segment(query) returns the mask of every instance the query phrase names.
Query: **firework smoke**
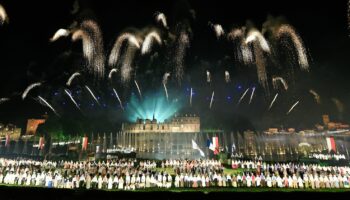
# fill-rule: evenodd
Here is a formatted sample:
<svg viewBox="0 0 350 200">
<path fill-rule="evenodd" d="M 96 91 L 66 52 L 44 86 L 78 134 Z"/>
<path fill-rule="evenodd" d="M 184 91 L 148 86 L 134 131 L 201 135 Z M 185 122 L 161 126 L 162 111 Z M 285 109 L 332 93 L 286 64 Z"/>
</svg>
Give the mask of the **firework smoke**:
<svg viewBox="0 0 350 200">
<path fill-rule="evenodd" d="M 211 81 L 211 75 L 209 71 L 207 69 L 206 74 L 207 78 L 207 82 L 210 83 Z"/>
<path fill-rule="evenodd" d="M 176 66 L 175 71 L 175 75 L 177 79 L 179 84 L 180 84 L 184 73 L 184 58 L 186 53 L 186 49 L 189 48 L 190 44 L 190 42 L 188 34 L 184 31 L 182 31 L 178 39 L 178 43 L 175 54 L 175 64 Z"/>
<path fill-rule="evenodd" d="M 155 18 L 158 23 L 161 23 L 164 28 L 168 29 L 166 17 L 164 14 L 165 13 L 157 12 Z"/>
<path fill-rule="evenodd" d="M 299 101 L 297 101 L 297 102 L 292 105 L 292 106 L 286 114 L 288 115 L 294 108 L 295 106 L 299 104 Z"/>
<path fill-rule="evenodd" d="M 45 99 L 40 96 L 38 96 L 38 97 L 40 101 L 38 101 L 42 104 L 43 104 L 48 107 L 59 117 L 61 116 L 56 112 L 56 111 Z"/>
<path fill-rule="evenodd" d="M 163 81 L 162 81 L 164 85 L 166 85 L 169 77 L 170 75 L 170 73 L 166 72 L 163 76 Z"/>
<path fill-rule="evenodd" d="M 251 104 L 254 94 L 255 90 L 255 86 L 254 88 L 253 86 L 251 96 L 250 97 L 249 104 Z"/>
<path fill-rule="evenodd" d="M 137 48 L 139 49 L 140 48 L 140 44 L 138 40 L 133 34 L 129 33 L 124 33 L 118 37 L 116 41 L 110 54 L 108 64 L 109 62 L 109 66 L 113 66 L 112 67 L 116 65 L 120 56 L 120 53 L 123 42 L 126 40 L 128 41 L 128 44 L 132 44 L 133 45 Z"/>
<path fill-rule="evenodd" d="M 314 90 L 310 89 L 309 92 L 313 95 L 315 100 L 317 104 L 320 104 L 321 102 L 320 95 L 319 97 L 318 92 L 317 94 Z"/>
<path fill-rule="evenodd" d="M 78 72 L 76 72 L 72 74 L 66 83 L 67 86 L 70 86 L 75 77 L 82 75 Z"/>
<path fill-rule="evenodd" d="M 109 79 L 113 79 L 112 78 L 113 73 L 116 73 L 118 70 L 115 68 L 114 68 L 110 70 L 108 77 Z"/>
<path fill-rule="evenodd" d="M 71 100 L 80 111 L 80 107 L 79 106 L 74 99 L 71 94 L 67 89 L 65 89 L 65 93 L 69 96 Z"/>
<path fill-rule="evenodd" d="M 209 108 L 211 109 L 212 108 L 212 104 L 214 99 L 214 92 L 213 90 L 210 102 L 210 104 Z"/>
<path fill-rule="evenodd" d="M 9 19 L 5 10 L 3 6 L 0 4 L 0 23 L 1 25 L 4 24 L 4 23 L 9 21 Z"/>
<path fill-rule="evenodd" d="M 144 54 L 149 53 L 151 49 L 152 43 L 155 40 L 160 46 L 162 43 L 161 39 L 159 35 L 156 31 L 151 31 L 153 32 L 148 33 L 145 38 L 144 42 L 142 44 L 141 53 Z"/>
<path fill-rule="evenodd" d="M 282 40 L 282 44 L 284 45 L 288 45 L 288 43 L 283 36 L 285 35 L 289 37 L 293 43 L 294 46 L 297 52 L 298 58 L 298 62 L 301 68 L 301 70 L 309 71 L 309 65 L 305 47 L 304 46 L 303 42 L 299 35 L 297 33 L 292 26 L 288 25 L 283 25 L 278 29 L 277 34 L 277 38 Z"/>
<path fill-rule="evenodd" d="M 260 32 L 256 30 L 251 30 L 253 31 L 249 31 L 245 42 L 247 43 L 247 44 L 252 42 L 254 41 L 258 41 L 259 44 L 264 51 L 270 53 L 270 48 L 268 43 L 264 37 Z"/>
<path fill-rule="evenodd" d="M 281 77 L 274 77 L 272 78 L 273 88 L 275 89 L 279 88 L 278 87 L 277 81 L 280 81 L 282 83 L 285 90 L 288 90 L 288 85 L 286 81 Z"/>
<path fill-rule="evenodd" d="M 85 85 L 85 88 L 89 91 L 90 95 L 91 95 L 98 105 L 100 105 L 99 101 L 98 100 L 94 94 L 89 87 Z"/>
<path fill-rule="evenodd" d="M 336 98 L 332 98 L 331 100 L 333 101 L 336 106 L 339 113 L 342 113 L 344 110 L 344 105 L 340 100 Z"/>
<path fill-rule="evenodd" d="M 192 106 L 192 102 L 193 90 L 191 86 L 190 95 L 190 106 Z"/>
<path fill-rule="evenodd" d="M 214 24 L 210 22 L 208 23 L 210 27 L 214 30 L 217 38 L 218 39 L 225 34 L 225 33 L 221 25 L 219 24 Z"/>
<path fill-rule="evenodd" d="M 38 83 L 34 83 L 28 86 L 25 90 L 22 95 L 22 100 L 24 100 L 29 92 L 34 88 L 42 85 L 41 84 L 40 82 L 36 82 Z"/>
<path fill-rule="evenodd" d="M 253 59 L 252 51 L 245 41 L 245 36 L 244 38 L 245 31 L 241 28 L 234 28 L 236 29 L 232 29 L 230 33 L 228 35 L 228 39 L 234 42 L 236 49 L 236 51 L 235 55 L 238 60 L 243 63 L 247 65 L 247 64 L 252 63 Z"/>
<path fill-rule="evenodd" d="M 251 88 L 247 88 L 240 98 L 238 104 L 237 104 L 238 106 L 243 99 L 249 90 Z"/>
<path fill-rule="evenodd" d="M 114 88 L 113 89 L 114 93 L 116 96 L 119 102 L 120 106 L 122 109 L 123 110 L 124 110 L 124 106 L 123 108 L 122 103 L 120 99 L 118 94 Z"/>
<path fill-rule="evenodd" d="M 228 71 L 225 71 L 225 82 L 228 83 L 230 82 L 230 75 Z"/>
<path fill-rule="evenodd" d="M 61 29 L 57 30 L 55 34 L 54 34 L 52 38 L 50 38 L 50 42 L 53 42 L 57 40 L 62 37 L 67 37 L 70 33 L 70 31 L 66 29 Z"/>
<path fill-rule="evenodd" d="M 167 99 L 168 102 L 169 100 L 168 93 L 167 89 L 166 84 L 163 83 L 164 88 L 166 97 Z"/>
<path fill-rule="evenodd" d="M 269 111 L 272 107 L 278 96 L 278 93 L 276 93 L 276 94 L 271 102 L 269 107 L 268 109 Z"/>
<path fill-rule="evenodd" d="M 10 100 L 10 98 L 0 98 L 0 104 L 4 103 L 5 102 Z"/>
<path fill-rule="evenodd" d="M 136 80 L 134 80 L 134 82 L 136 86 L 141 99 L 142 99 L 142 96 L 140 88 Z"/>
</svg>

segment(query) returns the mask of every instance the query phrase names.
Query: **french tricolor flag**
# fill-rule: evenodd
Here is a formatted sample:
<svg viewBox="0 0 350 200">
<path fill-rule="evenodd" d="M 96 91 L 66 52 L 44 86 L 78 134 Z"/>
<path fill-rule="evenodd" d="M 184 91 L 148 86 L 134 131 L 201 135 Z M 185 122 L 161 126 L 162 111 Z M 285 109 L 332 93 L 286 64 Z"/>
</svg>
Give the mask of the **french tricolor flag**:
<svg viewBox="0 0 350 200">
<path fill-rule="evenodd" d="M 88 137 L 84 136 L 86 137 L 83 137 L 82 146 L 82 150 L 87 150 L 88 142 Z"/>
<path fill-rule="evenodd" d="M 336 151 L 336 146 L 335 141 L 333 136 L 328 137 L 326 138 L 328 150 L 331 151 L 332 149 L 335 153 Z"/>
</svg>

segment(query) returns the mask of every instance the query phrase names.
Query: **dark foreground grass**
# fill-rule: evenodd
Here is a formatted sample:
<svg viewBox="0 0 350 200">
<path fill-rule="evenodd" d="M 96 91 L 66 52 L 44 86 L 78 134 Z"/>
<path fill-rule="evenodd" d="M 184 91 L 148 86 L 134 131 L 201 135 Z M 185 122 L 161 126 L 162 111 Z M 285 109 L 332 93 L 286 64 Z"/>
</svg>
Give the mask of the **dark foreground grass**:
<svg viewBox="0 0 350 200">
<path fill-rule="evenodd" d="M 133 191 L 113 190 L 97 190 L 75 189 L 60 189 L 37 187 L 25 187 L 0 185 L 0 199 L 32 199 L 36 200 L 41 199 L 49 200 L 62 199 L 66 200 L 69 199 L 91 199 L 100 200 L 111 199 L 115 200 L 124 199 L 141 199 L 145 200 L 152 199 L 177 199 L 181 200 L 186 199 L 214 199 L 218 200 L 241 199 L 265 199 L 265 197 L 275 199 L 291 199 L 300 200 L 300 198 L 305 198 L 313 200 L 317 197 L 317 200 L 325 198 L 329 200 L 342 199 L 347 199 L 350 194 L 350 189 L 322 189 L 318 190 L 304 189 L 254 188 L 199 188 L 195 189 L 187 188 L 175 188 L 167 189 L 163 188 L 141 189 Z M 339 198 L 339 196 L 343 197 L 345 198 Z"/>
</svg>

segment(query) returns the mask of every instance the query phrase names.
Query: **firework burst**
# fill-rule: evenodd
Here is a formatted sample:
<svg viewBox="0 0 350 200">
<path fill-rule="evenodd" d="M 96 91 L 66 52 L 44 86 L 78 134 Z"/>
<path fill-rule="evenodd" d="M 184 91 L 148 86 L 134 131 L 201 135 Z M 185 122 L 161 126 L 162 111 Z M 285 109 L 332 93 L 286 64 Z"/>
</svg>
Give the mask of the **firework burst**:
<svg viewBox="0 0 350 200">
<path fill-rule="evenodd" d="M 69 97 L 76 107 L 80 110 L 80 107 L 79 106 L 72 96 L 69 90 L 67 89 L 65 89 L 65 92 Z"/>
<path fill-rule="evenodd" d="M 290 108 L 286 114 L 288 115 L 299 103 L 299 101 L 297 101 L 297 102 L 293 104 L 291 108 Z"/>
<path fill-rule="evenodd" d="M 235 56 L 238 60 L 239 61 L 247 65 L 253 62 L 253 55 L 251 50 L 249 46 L 245 41 L 245 36 L 244 38 L 245 32 L 242 28 L 234 28 L 236 29 L 232 29 L 230 33 L 228 35 L 228 39 L 233 42 L 234 42 L 236 49 Z"/>
<path fill-rule="evenodd" d="M 53 42 L 57 40 L 62 37 L 66 37 L 69 36 L 70 32 L 70 31 L 66 29 L 60 29 L 56 31 L 54 35 L 50 38 L 50 42 Z"/>
<path fill-rule="evenodd" d="M 24 100 L 28 94 L 33 88 L 41 86 L 41 83 L 39 82 L 35 83 L 34 83 L 28 86 L 25 90 L 22 95 L 22 100 Z"/>
<path fill-rule="evenodd" d="M 155 21 L 156 19 L 157 23 L 161 23 L 164 28 L 168 29 L 167 22 L 165 14 L 160 12 L 156 12 Z"/>
<path fill-rule="evenodd" d="M 317 92 L 311 89 L 308 91 L 313 95 L 315 100 L 318 105 L 319 103 L 320 105 L 321 101 L 320 97 L 318 93 L 315 93 Z"/>
<path fill-rule="evenodd" d="M 120 105 L 121 109 L 124 110 L 124 108 L 118 94 L 116 90 L 113 88 L 114 93 L 118 100 Z"/>
<path fill-rule="evenodd" d="M 273 87 L 274 89 L 278 89 L 278 85 L 277 83 L 278 81 L 282 83 L 285 90 L 288 90 L 288 85 L 286 81 L 281 77 L 273 77 L 272 80 Z"/>
<path fill-rule="evenodd" d="M 137 48 L 138 50 L 140 47 L 140 43 L 139 41 L 133 34 L 129 33 L 122 33 L 117 39 L 114 45 L 110 54 L 108 64 L 109 62 L 109 66 L 113 66 L 112 67 L 116 65 L 119 59 L 120 55 L 120 53 L 123 42 L 127 40 L 128 41 L 128 45 L 131 44 Z"/>
<path fill-rule="evenodd" d="M 1 104 L 10 100 L 10 98 L 0 98 L 0 104 Z"/>
<path fill-rule="evenodd" d="M 207 69 L 206 73 L 207 81 L 209 84 L 211 81 L 211 75 L 209 71 Z"/>
<path fill-rule="evenodd" d="M 179 84 L 181 84 L 181 81 L 183 77 L 184 71 L 184 58 L 186 53 L 186 49 L 190 47 L 190 42 L 188 34 L 184 31 L 182 31 L 179 36 L 178 41 L 178 43 L 175 54 L 175 64 L 176 66 L 175 71 L 175 75 L 177 79 Z"/>
<path fill-rule="evenodd" d="M 98 105 L 100 105 L 99 101 L 98 100 L 92 91 L 88 86 L 85 86 L 85 87 L 93 98 Z"/>
<path fill-rule="evenodd" d="M 249 90 L 251 88 L 247 88 L 240 98 L 237 105 L 239 105 Z"/>
<path fill-rule="evenodd" d="M 268 109 L 269 111 L 272 107 L 278 96 L 278 93 L 276 93 L 276 94 L 271 102 L 269 107 Z"/>
<path fill-rule="evenodd" d="M 261 47 L 264 51 L 270 53 L 270 51 L 271 51 L 268 43 L 264 36 L 258 31 L 256 30 L 252 30 L 248 32 L 247 37 L 245 42 L 248 44 L 252 42 L 257 41 Z"/>
<path fill-rule="evenodd" d="M 301 38 L 297 33 L 293 27 L 289 25 L 284 25 L 280 26 L 277 32 L 277 38 L 280 40 L 282 40 L 282 44 L 288 46 L 289 44 L 285 37 L 282 36 L 287 36 L 287 38 L 290 38 L 297 52 L 298 60 L 301 70 L 308 71 L 309 71 L 309 65 L 306 50 L 304 46 L 303 42 Z"/>
<path fill-rule="evenodd" d="M 134 80 L 134 82 L 137 88 L 140 98 L 141 100 L 142 98 L 142 96 L 140 88 L 136 80 Z"/>
<path fill-rule="evenodd" d="M 230 75 L 228 71 L 225 71 L 225 82 L 228 83 L 230 82 Z"/>
<path fill-rule="evenodd" d="M 78 72 L 76 72 L 72 74 L 66 83 L 67 86 L 70 86 L 75 77 L 82 75 Z"/>
<path fill-rule="evenodd" d="M 44 105 L 48 107 L 59 117 L 61 116 L 56 112 L 56 111 L 45 99 L 40 96 L 38 96 L 38 98 L 40 101 L 39 102 Z"/>
<path fill-rule="evenodd" d="M 4 23 L 9 21 L 9 19 L 7 15 L 6 11 L 2 5 L 0 3 L 0 23 L 1 25 L 4 24 Z"/>
<path fill-rule="evenodd" d="M 252 92 L 250 97 L 249 104 L 251 104 L 255 91 L 255 87 L 253 87 L 252 90 Z"/>
<path fill-rule="evenodd" d="M 108 77 L 109 79 L 113 79 L 112 78 L 113 73 L 117 73 L 118 70 L 115 68 L 114 68 L 110 70 Z"/>
<path fill-rule="evenodd" d="M 151 49 L 153 41 L 156 41 L 160 46 L 162 43 L 161 38 L 159 34 L 155 31 L 151 31 L 153 32 L 148 33 L 145 38 L 144 42 L 142 44 L 141 53 L 144 54 L 149 53 Z"/>
<path fill-rule="evenodd" d="M 209 109 L 210 108 L 211 110 L 212 106 L 214 99 L 214 92 L 213 90 L 211 97 Z"/>
<path fill-rule="evenodd" d="M 225 33 L 225 32 L 221 25 L 219 24 L 214 24 L 210 22 L 208 23 L 209 25 L 214 31 L 216 35 L 217 39 L 218 39 L 224 35 Z"/>
</svg>

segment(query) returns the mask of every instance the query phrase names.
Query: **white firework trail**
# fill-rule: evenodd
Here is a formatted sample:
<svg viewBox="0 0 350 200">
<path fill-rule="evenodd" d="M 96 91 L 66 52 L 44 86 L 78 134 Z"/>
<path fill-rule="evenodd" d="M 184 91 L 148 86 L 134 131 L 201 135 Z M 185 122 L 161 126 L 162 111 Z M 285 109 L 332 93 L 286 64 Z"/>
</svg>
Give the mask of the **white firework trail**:
<svg viewBox="0 0 350 200">
<path fill-rule="evenodd" d="M 251 88 L 247 88 L 240 98 L 238 104 L 237 104 L 238 106 L 243 99 L 249 90 Z"/>
<path fill-rule="evenodd" d="M 213 90 L 211 97 L 210 104 L 209 108 L 211 109 L 212 108 L 212 104 L 214 99 L 214 92 Z"/>
<path fill-rule="evenodd" d="M 286 114 L 288 115 L 295 107 L 295 106 L 299 104 L 299 101 L 297 101 L 297 102 L 292 105 L 292 106 Z"/>
<path fill-rule="evenodd" d="M 65 93 L 69 96 L 71 100 L 80 111 L 80 107 L 79 106 L 72 96 L 70 92 L 66 89 L 65 88 Z"/>
<path fill-rule="evenodd" d="M 85 84 L 85 88 L 89 91 L 90 95 L 91 95 L 98 105 L 100 105 L 99 101 L 98 100 L 90 88 L 86 85 Z"/>
<path fill-rule="evenodd" d="M 266 52 L 270 53 L 270 51 L 271 51 L 268 43 L 262 34 L 257 30 L 253 30 L 249 31 L 245 42 L 248 44 L 254 41 L 258 41 L 262 49 Z"/>
<path fill-rule="evenodd" d="M 215 32 L 217 39 L 218 39 L 225 34 L 225 32 L 221 25 L 219 24 L 214 24 L 210 22 L 209 21 L 209 26 L 211 26 L 211 27 Z"/>
<path fill-rule="evenodd" d="M 340 100 L 336 98 L 332 98 L 331 100 L 333 101 L 336 106 L 339 113 L 342 113 L 344 110 L 344 105 Z"/>
<path fill-rule="evenodd" d="M 88 34 L 85 30 L 79 29 L 77 30 L 75 30 L 72 35 L 72 41 L 82 40 L 83 48 L 83 54 L 84 56 L 87 60 L 90 65 L 94 64 L 93 63 L 94 51 L 94 42 L 93 40 Z"/>
<path fill-rule="evenodd" d="M 152 44 L 152 42 L 155 40 L 160 46 L 162 43 L 161 38 L 157 32 L 155 31 L 151 31 L 153 32 L 148 33 L 145 38 L 144 42 L 142 44 L 141 50 L 141 54 L 145 54 L 150 52 Z"/>
<path fill-rule="evenodd" d="M 117 39 L 114 45 L 110 54 L 108 64 L 109 62 L 109 66 L 113 66 L 112 67 L 116 65 L 119 59 L 120 55 L 121 48 L 124 41 L 126 40 L 128 41 L 128 45 L 131 44 L 137 48 L 138 50 L 140 47 L 140 43 L 139 41 L 133 34 L 129 33 L 122 33 Z"/>
<path fill-rule="evenodd" d="M 271 102 L 269 107 L 268 109 L 269 111 L 272 107 L 278 96 L 278 93 L 276 93 L 276 94 Z"/>
<path fill-rule="evenodd" d="M 251 104 L 254 94 L 255 90 L 255 86 L 254 88 L 253 86 L 251 96 L 250 97 L 249 104 Z"/>
<path fill-rule="evenodd" d="M 38 96 L 39 99 L 42 103 L 43 101 L 43 104 L 51 109 L 56 115 L 60 117 L 60 116 L 56 111 L 45 99 L 40 96 Z"/>
<path fill-rule="evenodd" d="M 4 23 L 9 21 L 9 19 L 7 15 L 6 11 L 2 5 L 0 3 L 0 23 L 1 25 L 4 24 Z"/>
<path fill-rule="evenodd" d="M 317 104 L 320 104 L 321 102 L 320 95 L 319 97 L 318 93 L 315 93 L 317 92 L 311 89 L 308 91 L 313 95 L 315 100 Z"/>
<path fill-rule="evenodd" d="M 168 29 L 166 17 L 164 13 L 158 12 L 157 11 L 155 18 L 158 23 L 161 23 L 164 28 Z"/>
<path fill-rule="evenodd" d="M 190 42 L 188 34 L 184 31 L 182 31 L 178 39 L 178 43 L 175 54 L 175 75 L 177 79 L 179 84 L 180 84 L 183 77 L 184 71 L 184 58 L 186 53 L 186 49 L 189 48 L 190 44 Z"/>
<path fill-rule="evenodd" d="M 4 103 L 5 102 L 10 100 L 10 98 L 0 98 L 0 104 Z"/>
<path fill-rule="evenodd" d="M 288 85 L 286 81 L 281 77 L 274 77 L 272 78 L 273 88 L 275 89 L 279 88 L 278 87 L 277 81 L 280 81 L 282 83 L 285 90 L 288 90 Z"/>
<path fill-rule="evenodd" d="M 136 86 L 141 99 L 142 99 L 142 96 L 141 91 L 138 84 L 136 80 L 134 80 L 134 82 Z"/>
<path fill-rule="evenodd" d="M 113 73 L 117 73 L 118 70 L 115 68 L 114 68 L 110 70 L 108 77 L 109 79 L 113 79 L 112 78 Z"/>
<path fill-rule="evenodd" d="M 303 42 L 301 38 L 297 33 L 293 27 L 289 25 L 283 25 L 278 29 L 277 34 L 277 38 L 280 39 L 285 40 L 282 42 L 284 45 L 288 45 L 288 43 L 282 36 L 286 35 L 287 36 L 290 38 L 297 52 L 298 60 L 301 70 L 308 71 L 309 71 L 309 65 L 306 50 L 304 46 Z"/>
<path fill-rule="evenodd" d="M 247 43 L 245 41 L 245 36 L 244 38 L 245 32 L 243 29 L 244 28 L 234 28 L 236 29 L 232 29 L 230 33 L 228 35 L 228 39 L 236 43 L 236 51 L 235 55 L 238 59 L 240 61 L 247 65 L 253 62 L 253 55 L 251 50 Z"/>
<path fill-rule="evenodd" d="M 62 37 L 66 37 L 69 36 L 70 32 L 70 31 L 66 29 L 60 29 L 56 31 L 54 35 L 50 38 L 50 42 L 53 42 L 57 40 Z"/>
<path fill-rule="evenodd" d="M 131 73 L 133 69 L 133 68 L 132 64 L 135 56 L 136 51 L 135 47 L 129 45 L 124 56 L 123 65 L 122 63 L 121 72 L 121 82 L 124 84 L 128 83 L 130 81 L 131 77 Z"/>
<path fill-rule="evenodd" d="M 192 100 L 193 92 L 193 88 L 191 86 L 190 95 L 190 106 L 192 106 Z"/>
<path fill-rule="evenodd" d="M 113 89 L 114 93 L 118 100 L 121 108 L 122 108 L 123 111 L 124 109 L 124 108 L 118 94 L 114 88 Z"/>
<path fill-rule="evenodd" d="M 230 75 L 228 71 L 225 71 L 225 82 L 228 83 L 230 82 Z"/>
<path fill-rule="evenodd" d="M 209 71 L 207 69 L 206 74 L 207 78 L 207 82 L 210 83 L 211 81 L 211 75 Z"/>
<path fill-rule="evenodd" d="M 266 92 L 268 92 L 268 83 L 267 79 L 266 66 L 265 57 L 262 50 L 261 49 L 256 42 L 253 43 L 255 58 L 255 62 L 257 70 L 258 82 L 262 85 Z"/>
<path fill-rule="evenodd" d="M 67 86 L 70 86 L 75 77 L 82 75 L 78 72 L 76 72 L 72 74 L 66 83 Z"/>
<path fill-rule="evenodd" d="M 39 82 L 35 83 L 34 83 L 28 86 L 25 90 L 22 95 L 22 100 L 24 100 L 28 94 L 32 89 L 36 87 L 41 86 L 41 83 Z"/>
<path fill-rule="evenodd" d="M 162 80 L 163 84 L 165 84 L 166 85 L 169 77 L 170 75 L 169 71 L 168 73 L 167 71 L 163 76 L 163 82 Z"/>
<path fill-rule="evenodd" d="M 167 99 L 168 102 L 169 100 L 168 93 L 167 89 L 166 84 L 163 83 L 164 88 L 166 97 Z"/>
<path fill-rule="evenodd" d="M 103 78 L 104 76 L 105 64 L 105 60 L 103 42 L 102 33 L 99 26 L 98 25 L 95 21 L 91 20 L 86 20 L 81 23 L 81 25 L 82 29 L 87 30 L 87 33 L 93 38 L 94 50 L 94 54 L 93 65 L 91 66 L 90 67 L 94 74 L 97 78 Z"/>
</svg>

